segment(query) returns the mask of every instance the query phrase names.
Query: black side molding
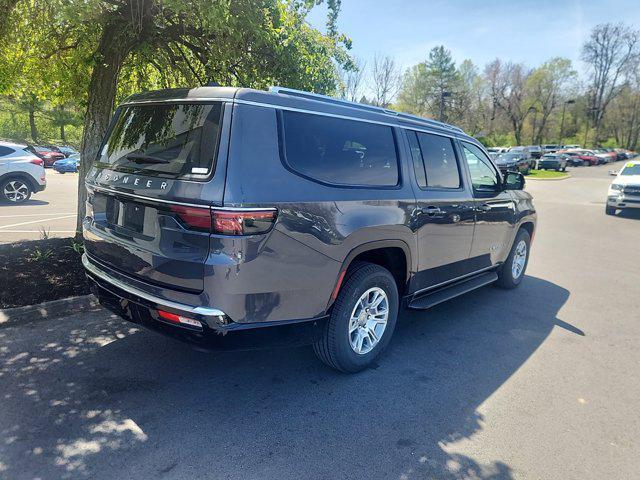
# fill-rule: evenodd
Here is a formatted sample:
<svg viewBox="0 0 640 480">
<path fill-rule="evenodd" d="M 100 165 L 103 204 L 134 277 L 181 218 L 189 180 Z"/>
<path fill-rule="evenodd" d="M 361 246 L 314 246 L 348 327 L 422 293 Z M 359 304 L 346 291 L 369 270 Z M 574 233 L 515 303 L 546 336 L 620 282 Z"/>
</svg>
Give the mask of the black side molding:
<svg viewBox="0 0 640 480">
<path fill-rule="evenodd" d="M 410 301 L 408 307 L 412 309 L 416 309 L 421 310 L 430 308 L 436 305 L 476 289 L 492 283 L 498 279 L 498 274 L 494 271 L 489 271 L 460 281 L 446 286 L 433 291 L 424 293 Z"/>
</svg>

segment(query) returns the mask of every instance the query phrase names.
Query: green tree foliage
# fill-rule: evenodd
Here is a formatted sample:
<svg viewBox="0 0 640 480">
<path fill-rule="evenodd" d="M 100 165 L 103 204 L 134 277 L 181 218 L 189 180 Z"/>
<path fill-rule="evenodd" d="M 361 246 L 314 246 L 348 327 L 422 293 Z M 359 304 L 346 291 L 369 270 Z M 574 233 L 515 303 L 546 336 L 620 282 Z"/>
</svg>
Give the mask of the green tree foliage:
<svg viewBox="0 0 640 480">
<path fill-rule="evenodd" d="M 227 85 L 261 88 L 276 84 L 328 94 L 334 94 L 340 87 L 338 69 L 349 70 L 354 68 L 348 53 L 351 40 L 337 31 L 337 18 L 340 7 L 340 0 L 328 0 L 327 34 L 322 33 L 306 23 L 306 15 L 320 0 L 22 0 L 15 2 L 1 0 L 0 12 L 11 13 L 12 30 L 4 29 L 4 38 L 0 45 L 0 95 L 15 107 L 15 112 L 26 111 L 31 121 L 29 137 L 36 141 L 40 136 L 36 122 L 39 115 L 59 131 L 55 138 L 68 136 L 65 127 L 77 125 L 78 110 L 83 118 L 82 139 L 82 159 L 79 195 L 80 220 L 83 216 L 84 200 L 83 175 L 87 162 L 94 158 L 116 103 L 132 93 L 150 89 L 183 86 L 199 86 L 211 82 Z"/>
<path fill-rule="evenodd" d="M 438 117 L 440 113 L 441 102 L 445 93 L 449 94 L 450 103 L 455 103 L 455 95 L 459 90 L 461 78 L 450 53 L 444 46 L 436 46 L 429 53 L 428 59 L 408 69 L 404 76 L 402 86 L 398 98 L 398 107 L 411 113 Z"/>
</svg>

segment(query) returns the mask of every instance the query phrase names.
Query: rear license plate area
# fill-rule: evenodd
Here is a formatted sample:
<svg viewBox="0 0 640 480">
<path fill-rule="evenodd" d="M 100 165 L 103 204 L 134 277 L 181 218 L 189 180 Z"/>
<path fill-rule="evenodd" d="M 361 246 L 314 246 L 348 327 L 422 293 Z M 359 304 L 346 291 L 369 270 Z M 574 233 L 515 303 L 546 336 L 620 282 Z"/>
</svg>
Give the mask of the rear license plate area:
<svg viewBox="0 0 640 480">
<path fill-rule="evenodd" d="M 122 218 L 122 227 L 137 233 L 142 233 L 143 229 L 144 221 L 145 208 L 143 205 L 133 202 L 124 202 L 122 210 L 123 213 Z"/>
<path fill-rule="evenodd" d="M 143 233 L 145 213 L 146 208 L 143 204 L 131 201 L 124 201 L 114 197 L 108 196 L 106 200 L 105 212 L 107 221 L 111 226 L 122 228 L 132 232 L 139 233 Z"/>
</svg>

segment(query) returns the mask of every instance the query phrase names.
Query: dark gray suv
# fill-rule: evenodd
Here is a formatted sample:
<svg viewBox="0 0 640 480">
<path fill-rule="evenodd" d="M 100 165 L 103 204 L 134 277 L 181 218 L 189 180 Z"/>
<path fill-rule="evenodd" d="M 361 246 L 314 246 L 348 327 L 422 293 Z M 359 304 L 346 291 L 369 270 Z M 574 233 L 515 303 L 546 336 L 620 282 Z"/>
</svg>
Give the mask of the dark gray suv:
<svg viewBox="0 0 640 480">
<path fill-rule="evenodd" d="M 184 340 L 213 348 L 249 348 L 266 344 L 311 342 L 320 360 L 339 371 L 354 372 L 369 366 L 390 342 L 400 307 L 422 310 L 492 282 L 506 288 L 515 288 L 524 276 L 537 217 L 530 195 L 523 191 L 523 175 L 510 172 L 503 177 L 479 143 L 455 127 L 422 118 L 275 86 L 269 92 L 238 88 L 206 87 L 152 92 L 133 96 L 118 108 L 99 154 L 86 177 L 88 194 L 84 232 L 86 251 L 83 262 L 95 293 L 104 305 L 130 320 Z"/>
</svg>

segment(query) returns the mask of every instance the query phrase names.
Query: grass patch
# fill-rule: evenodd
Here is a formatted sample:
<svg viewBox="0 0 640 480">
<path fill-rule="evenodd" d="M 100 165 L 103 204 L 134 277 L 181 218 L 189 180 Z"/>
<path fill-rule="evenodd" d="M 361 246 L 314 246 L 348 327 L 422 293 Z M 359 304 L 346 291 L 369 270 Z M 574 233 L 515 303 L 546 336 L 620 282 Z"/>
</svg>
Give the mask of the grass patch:
<svg viewBox="0 0 640 480">
<path fill-rule="evenodd" d="M 563 178 L 568 176 L 568 173 L 564 172 L 560 172 L 553 170 L 531 170 L 528 177 L 533 178 L 544 179 L 548 179 Z"/>
</svg>

